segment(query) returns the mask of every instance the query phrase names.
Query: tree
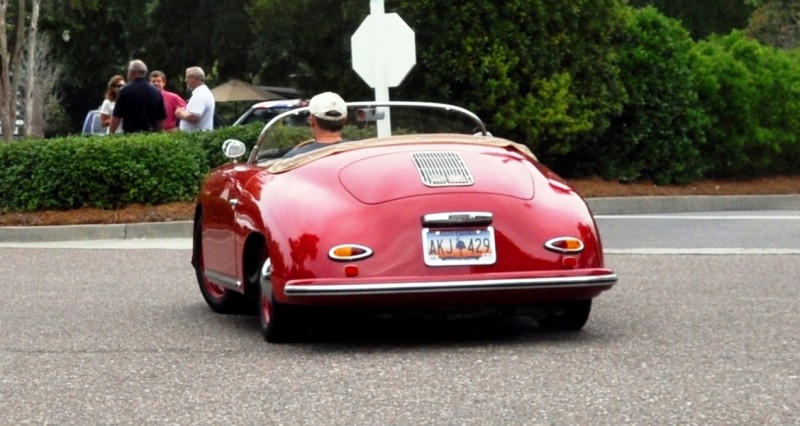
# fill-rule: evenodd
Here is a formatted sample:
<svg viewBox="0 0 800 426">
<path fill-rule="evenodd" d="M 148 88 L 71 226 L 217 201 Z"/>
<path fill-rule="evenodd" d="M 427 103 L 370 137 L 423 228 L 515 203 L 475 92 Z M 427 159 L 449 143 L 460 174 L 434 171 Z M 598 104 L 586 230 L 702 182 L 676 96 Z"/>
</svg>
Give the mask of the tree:
<svg viewBox="0 0 800 426">
<path fill-rule="evenodd" d="M 39 34 L 34 55 L 27 63 L 33 65 L 29 67 L 29 76 L 25 88 L 26 98 L 24 102 L 26 113 L 24 135 L 31 137 L 42 137 L 64 128 L 65 114 L 58 91 L 60 87 L 59 83 L 63 76 L 60 66 L 52 61 L 51 48 L 51 41 L 47 35 Z"/>
<path fill-rule="evenodd" d="M 487 120 L 495 133 L 526 143 L 541 156 L 552 163 L 561 162 L 565 166 L 582 156 L 590 156 L 599 149 L 598 137 L 608 128 L 610 117 L 620 112 L 625 94 L 614 63 L 618 36 L 623 24 L 623 2 L 619 0 L 577 0 L 568 3 L 545 0 L 526 0 L 450 2 L 431 0 L 386 1 L 386 11 L 398 13 L 416 33 L 417 64 L 398 88 L 393 89 L 391 98 L 450 102 L 475 110 Z M 371 96 L 372 91 L 351 68 L 351 36 L 370 11 L 366 0 L 345 0 L 340 2 L 255 0 L 252 9 L 257 40 L 253 50 L 260 62 L 262 80 L 298 86 L 310 93 L 325 90 L 337 90 L 350 99 Z"/>
<path fill-rule="evenodd" d="M 108 78 L 115 74 L 123 74 L 127 56 L 127 46 L 120 33 L 119 26 L 120 13 L 115 9 L 115 3 L 119 0 L 106 0 L 104 9 L 99 7 L 98 0 L 49 0 L 42 4 L 40 32 L 47 39 L 50 50 L 49 60 L 57 67 L 59 73 L 58 80 L 59 108 L 68 114 L 68 123 L 57 132 L 62 134 L 72 132 L 80 128 L 80 123 L 88 111 L 97 108 L 101 105 Z M 48 107 L 48 113 L 54 111 Z"/>
<path fill-rule="evenodd" d="M 748 36 L 757 40 L 763 44 L 783 49 L 794 49 L 800 47 L 800 0 L 750 0 L 751 4 L 757 6 L 750 19 L 746 32 Z"/>
<path fill-rule="evenodd" d="M 63 97 L 63 106 L 69 113 L 72 129 L 79 129 L 79 123 L 89 110 L 96 109 L 102 101 L 107 82 L 112 75 L 123 74 L 128 63 L 133 58 L 143 59 L 151 70 L 159 69 L 167 73 L 169 89 L 182 93 L 184 71 L 189 66 L 203 66 L 212 87 L 219 78 L 225 80 L 229 77 L 249 78 L 255 71 L 248 68 L 252 24 L 246 7 L 253 0 L 150 0 L 135 2 L 123 0 L 50 0 L 43 3 L 41 31 L 49 36 L 53 48 L 52 59 L 60 65 L 62 74 L 59 91 Z"/>
<path fill-rule="evenodd" d="M 604 136 L 605 148 L 598 156 L 598 172 L 602 177 L 623 181 L 634 181 L 644 178 L 652 180 L 658 184 L 691 182 L 703 175 L 699 148 L 704 144 L 707 119 L 701 108 L 692 65 L 698 60 L 693 56 L 694 44 L 685 28 L 676 20 L 668 18 L 652 7 L 632 11 L 632 19 L 623 34 L 626 48 L 620 50 L 619 63 L 622 77 L 628 96 L 621 115 L 612 119 L 612 125 Z"/>
<path fill-rule="evenodd" d="M 800 148 L 800 57 L 775 48 L 766 46 L 745 36 L 740 30 L 723 37 L 715 36 L 696 44 L 697 59 L 696 63 L 698 91 L 702 105 L 711 121 L 706 132 L 708 143 L 703 146 L 702 155 L 711 165 L 708 176 L 717 177 L 755 176 L 782 173 L 797 173 L 798 157 Z"/>
<path fill-rule="evenodd" d="M 55 95 L 54 91 L 57 72 L 48 55 L 50 43 L 39 32 L 39 20 L 42 0 L 34 0 L 28 5 L 27 0 L 19 0 L 15 8 L 6 0 L 0 0 L 0 73 L 0 124 L 3 130 L 3 138 L 8 141 L 12 139 L 19 130 L 17 123 L 22 120 L 22 135 L 40 137 L 44 135 L 44 125 L 45 103 L 50 102 Z"/>
<path fill-rule="evenodd" d="M 19 87 L 23 78 L 22 57 L 26 33 L 25 29 L 26 7 L 26 0 L 19 0 L 17 10 L 9 9 L 9 0 L 0 0 L 0 74 L 0 122 L 4 139 L 8 141 L 12 140 L 14 136 L 14 130 L 17 120 Z"/>
<path fill-rule="evenodd" d="M 696 41 L 712 34 L 724 35 L 735 29 L 742 29 L 746 27 L 750 15 L 754 8 L 752 4 L 753 0 L 705 0 L 701 1 L 693 0 L 630 0 L 631 5 L 637 7 L 654 6 L 667 16 L 680 20 Z"/>
<path fill-rule="evenodd" d="M 340 2 L 322 2 L 315 0 L 294 0 L 290 2 L 279 0 L 254 0 L 250 9 L 254 38 L 251 61 L 256 68 L 260 82 L 264 84 L 296 87 L 308 94 L 329 90 L 337 91 L 348 100 L 369 95 L 370 89 L 352 69 L 350 41 L 353 34 L 369 12 L 369 2 L 365 0 L 344 0 Z"/>
<path fill-rule="evenodd" d="M 592 172 L 575 170 L 574 164 L 592 164 L 582 160 L 591 158 L 604 148 L 599 139 L 609 126 L 611 117 L 620 113 L 625 96 L 616 61 L 626 8 L 621 0 L 576 0 L 568 3 L 539 0 L 444 2 L 433 0 L 401 1 L 396 10 L 417 33 L 417 65 L 397 91 L 403 96 L 453 102 L 470 108 L 489 120 L 494 133 L 526 144 L 541 158 L 558 170 L 566 170 L 571 174 Z"/>
</svg>

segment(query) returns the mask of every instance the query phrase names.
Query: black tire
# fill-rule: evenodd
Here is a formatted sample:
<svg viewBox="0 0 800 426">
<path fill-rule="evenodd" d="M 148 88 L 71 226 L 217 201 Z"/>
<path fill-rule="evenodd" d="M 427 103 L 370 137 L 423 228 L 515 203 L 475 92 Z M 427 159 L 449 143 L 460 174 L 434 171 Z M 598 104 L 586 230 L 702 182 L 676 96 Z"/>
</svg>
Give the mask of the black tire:
<svg viewBox="0 0 800 426">
<path fill-rule="evenodd" d="M 205 277 L 205 273 L 202 245 L 202 213 L 195 219 L 193 230 L 193 243 L 192 264 L 195 270 L 196 276 L 201 293 L 208 306 L 216 313 L 235 314 L 246 313 L 252 304 L 245 296 L 239 293 L 223 288 L 212 283 Z"/>
<path fill-rule="evenodd" d="M 262 333 L 265 340 L 270 343 L 286 343 L 294 341 L 297 337 L 297 331 L 295 313 L 291 306 L 284 305 L 275 299 L 270 281 L 261 279 L 259 283 L 258 308 L 259 315 Z"/>
<path fill-rule="evenodd" d="M 567 302 L 560 304 L 549 313 L 542 317 L 538 318 L 538 323 L 541 328 L 548 331 L 578 331 L 582 329 L 588 320 L 590 314 L 592 303 L 592 299 L 572 302 Z"/>
</svg>

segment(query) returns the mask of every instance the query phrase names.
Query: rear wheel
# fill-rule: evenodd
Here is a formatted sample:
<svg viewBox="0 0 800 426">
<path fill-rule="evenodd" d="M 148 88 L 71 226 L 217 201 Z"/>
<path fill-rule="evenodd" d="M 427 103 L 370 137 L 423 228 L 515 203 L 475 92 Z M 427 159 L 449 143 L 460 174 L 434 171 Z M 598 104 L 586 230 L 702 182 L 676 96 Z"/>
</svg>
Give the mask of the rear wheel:
<svg viewBox="0 0 800 426">
<path fill-rule="evenodd" d="M 541 328 L 550 331 L 577 331 L 583 328 L 588 320 L 591 311 L 592 299 L 570 302 L 562 303 L 549 313 L 537 320 Z"/>
<path fill-rule="evenodd" d="M 228 290 L 209 281 L 205 276 L 204 259 L 202 245 L 202 213 L 196 219 L 194 225 L 192 263 L 196 272 L 196 276 L 201 293 L 207 304 L 214 312 L 221 313 L 241 313 L 246 312 L 250 303 L 244 295 Z"/>
<path fill-rule="evenodd" d="M 284 305 L 275 299 L 271 283 L 269 279 L 271 269 L 268 258 L 264 263 L 265 272 L 262 272 L 262 277 L 259 281 L 259 294 L 258 296 L 259 314 L 263 336 L 266 341 L 272 343 L 284 343 L 289 342 L 296 338 L 295 313 L 291 306 Z"/>
</svg>

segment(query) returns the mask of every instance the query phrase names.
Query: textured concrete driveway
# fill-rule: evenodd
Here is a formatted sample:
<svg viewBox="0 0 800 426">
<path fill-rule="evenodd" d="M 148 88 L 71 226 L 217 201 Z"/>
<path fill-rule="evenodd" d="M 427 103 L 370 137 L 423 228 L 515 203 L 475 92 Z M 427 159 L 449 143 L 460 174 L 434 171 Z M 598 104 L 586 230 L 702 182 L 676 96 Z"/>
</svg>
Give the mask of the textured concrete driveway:
<svg viewBox="0 0 800 426">
<path fill-rule="evenodd" d="M 533 322 L 520 318 L 487 323 L 466 321 L 430 322 L 391 319 L 355 322 L 327 321 L 310 335 L 309 341 L 292 345 L 269 345 L 262 341 L 255 316 L 224 316 L 211 313 L 202 301 L 193 278 L 187 250 L 0 248 L 0 395 L 0 418 L 3 424 L 392 424 L 781 424 L 800 424 L 800 289 L 800 255 L 609 255 L 607 261 L 622 277 L 617 286 L 597 299 L 588 327 L 578 334 L 549 334 L 538 332 Z"/>
</svg>

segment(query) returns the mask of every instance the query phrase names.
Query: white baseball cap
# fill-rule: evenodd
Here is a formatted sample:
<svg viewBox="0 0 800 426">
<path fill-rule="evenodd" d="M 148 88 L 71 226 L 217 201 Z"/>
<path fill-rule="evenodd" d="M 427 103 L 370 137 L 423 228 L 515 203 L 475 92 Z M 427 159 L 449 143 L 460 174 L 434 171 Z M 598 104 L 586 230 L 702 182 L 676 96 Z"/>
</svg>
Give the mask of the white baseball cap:
<svg viewBox="0 0 800 426">
<path fill-rule="evenodd" d="M 333 121 L 339 121 L 347 118 L 347 107 L 345 102 L 338 94 L 331 92 L 323 92 L 312 97 L 309 103 L 309 110 L 311 114 L 321 119 Z"/>
</svg>

